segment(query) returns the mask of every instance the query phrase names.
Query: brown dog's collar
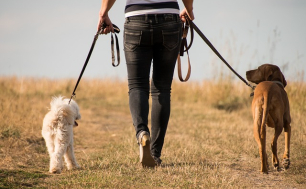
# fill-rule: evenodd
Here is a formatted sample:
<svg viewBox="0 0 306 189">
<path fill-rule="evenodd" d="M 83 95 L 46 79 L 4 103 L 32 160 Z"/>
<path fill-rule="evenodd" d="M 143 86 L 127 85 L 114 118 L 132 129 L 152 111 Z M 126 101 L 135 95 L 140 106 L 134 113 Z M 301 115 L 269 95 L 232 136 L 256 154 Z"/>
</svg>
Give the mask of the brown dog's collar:
<svg viewBox="0 0 306 189">
<path fill-rule="evenodd" d="M 282 82 L 278 81 L 272 81 L 272 82 L 280 85 L 284 88 L 285 88 Z M 250 97 L 253 97 L 254 95 L 254 90 L 250 95 Z M 255 90 L 255 87 L 252 89 Z"/>
<path fill-rule="evenodd" d="M 284 88 L 285 88 L 282 82 L 278 81 L 271 81 L 274 83 L 279 84 Z"/>
</svg>

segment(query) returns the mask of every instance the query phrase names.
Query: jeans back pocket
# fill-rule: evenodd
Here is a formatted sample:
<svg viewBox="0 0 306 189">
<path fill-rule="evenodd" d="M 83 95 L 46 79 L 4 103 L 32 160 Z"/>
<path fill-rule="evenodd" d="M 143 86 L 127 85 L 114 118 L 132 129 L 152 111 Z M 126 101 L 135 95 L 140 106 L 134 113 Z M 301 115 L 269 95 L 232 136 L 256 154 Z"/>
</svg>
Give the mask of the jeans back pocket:
<svg viewBox="0 0 306 189">
<path fill-rule="evenodd" d="M 142 31 L 131 30 L 129 29 L 125 29 L 124 32 L 124 50 L 127 51 L 133 51 L 139 46 L 141 41 Z"/>
<path fill-rule="evenodd" d="M 172 51 L 173 50 L 179 45 L 180 41 L 180 35 L 179 37 L 180 31 L 176 30 L 177 31 L 162 31 L 163 38 L 163 42 L 164 48 L 165 46 L 168 50 Z"/>
</svg>

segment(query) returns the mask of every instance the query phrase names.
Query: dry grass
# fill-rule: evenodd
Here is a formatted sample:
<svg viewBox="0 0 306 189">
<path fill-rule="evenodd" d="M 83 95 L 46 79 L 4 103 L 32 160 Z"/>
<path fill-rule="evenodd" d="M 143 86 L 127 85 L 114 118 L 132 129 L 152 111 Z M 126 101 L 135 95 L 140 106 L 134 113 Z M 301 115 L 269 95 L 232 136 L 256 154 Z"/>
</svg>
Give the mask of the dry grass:
<svg viewBox="0 0 306 189">
<path fill-rule="evenodd" d="M 49 159 L 41 133 L 42 120 L 47 111 L 52 96 L 61 94 L 69 97 L 75 84 L 75 80 L 52 80 L 40 79 L 0 78 L 0 188 L 25 188 L 29 187 L 48 188 L 196 188 L 306 188 L 306 163 L 304 159 L 306 155 L 306 120 L 304 116 L 306 112 L 306 83 L 288 82 L 286 89 L 290 98 L 292 119 L 291 168 L 283 173 L 272 170 L 268 175 L 259 174 L 260 162 L 257 145 L 253 137 L 252 126 L 250 89 L 241 83 L 221 81 L 208 81 L 197 83 L 193 82 L 183 83 L 175 82 L 173 86 L 172 99 L 172 111 L 162 156 L 164 166 L 151 170 L 142 169 L 138 162 L 138 148 L 135 137 L 128 106 L 128 94 L 127 83 L 118 81 L 104 80 L 82 80 L 78 89 L 76 99 L 81 109 L 82 119 L 79 123 L 80 127 L 74 128 L 76 156 L 82 170 L 69 171 L 65 170 L 59 175 L 48 174 L 48 165 Z M 279 157 L 284 152 L 284 138 L 282 134 L 279 140 Z M 273 129 L 268 129 L 268 140 L 272 139 Z M 270 159 L 271 152 L 267 151 Z"/>
</svg>

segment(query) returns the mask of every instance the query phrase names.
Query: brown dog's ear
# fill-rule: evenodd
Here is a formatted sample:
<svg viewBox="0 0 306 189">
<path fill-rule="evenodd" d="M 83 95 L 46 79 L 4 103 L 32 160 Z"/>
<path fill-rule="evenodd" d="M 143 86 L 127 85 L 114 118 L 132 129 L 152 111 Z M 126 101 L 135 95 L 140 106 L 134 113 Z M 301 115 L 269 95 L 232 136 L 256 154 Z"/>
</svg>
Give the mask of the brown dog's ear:
<svg viewBox="0 0 306 189">
<path fill-rule="evenodd" d="M 286 87 L 287 83 L 283 74 L 278 66 L 273 65 L 273 69 L 271 70 L 273 70 L 272 81 L 278 81 L 282 82 L 284 87 Z"/>
<path fill-rule="evenodd" d="M 265 77 L 264 81 L 272 81 L 273 77 L 273 71 L 270 69 L 266 71 L 265 70 L 264 79 Z"/>
<path fill-rule="evenodd" d="M 279 81 L 283 83 L 284 87 L 288 84 L 287 83 L 284 76 L 281 71 L 279 67 L 275 65 L 267 64 L 266 64 L 264 68 L 265 72 L 264 70 L 265 80 L 268 81 Z"/>
<path fill-rule="evenodd" d="M 264 74 L 262 74 L 263 76 L 263 81 L 271 81 L 273 76 L 274 71 L 275 71 L 274 67 L 272 67 L 272 66 L 268 64 L 265 64 L 257 68 Z"/>
</svg>

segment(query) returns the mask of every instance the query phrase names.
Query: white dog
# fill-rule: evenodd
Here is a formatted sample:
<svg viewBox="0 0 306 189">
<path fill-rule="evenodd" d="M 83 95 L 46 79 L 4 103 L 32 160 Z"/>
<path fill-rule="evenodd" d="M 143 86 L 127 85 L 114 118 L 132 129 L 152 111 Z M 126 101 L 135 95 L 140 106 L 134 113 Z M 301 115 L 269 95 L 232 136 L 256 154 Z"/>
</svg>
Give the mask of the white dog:
<svg viewBox="0 0 306 189">
<path fill-rule="evenodd" d="M 46 144 L 50 157 L 50 166 L 49 173 L 61 173 L 63 166 L 63 155 L 65 160 L 68 170 L 75 168 L 81 168 L 76 161 L 74 154 L 73 143 L 73 127 L 78 125 L 76 121 L 81 118 L 81 117 L 77 103 L 73 99 L 68 105 L 69 99 L 65 99 L 61 96 L 57 97 L 53 97 L 51 103 L 50 102 L 51 107 L 50 111 L 44 116 L 42 131 L 42 135 L 45 140 Z"/>
</svg>

